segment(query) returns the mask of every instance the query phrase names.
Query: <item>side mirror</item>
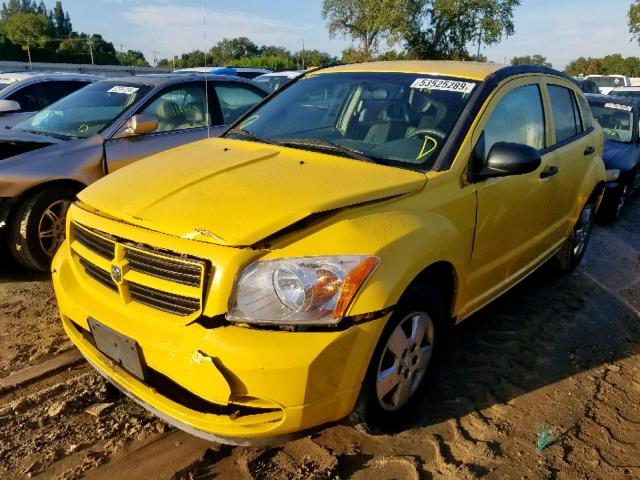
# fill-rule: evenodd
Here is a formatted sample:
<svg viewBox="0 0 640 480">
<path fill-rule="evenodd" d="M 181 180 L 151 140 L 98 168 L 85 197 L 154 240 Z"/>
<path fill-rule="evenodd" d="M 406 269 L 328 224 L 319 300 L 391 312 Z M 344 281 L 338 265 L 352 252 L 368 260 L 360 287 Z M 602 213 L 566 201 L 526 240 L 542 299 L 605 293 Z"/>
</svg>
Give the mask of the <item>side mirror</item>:
<svg viewBox="0 0 640 480">
<path fill-rule="evenodd" d="M 5 113 L 16 112 L 20 111 L 22 107 L 21 106 L 19 102 L 10 100 L 0 100 L 0 113 Z"/>
<path fill-rule="evenodd" d="M 158 127 L 159 121 L 157 116 L 152 114 L 138 114 L 131 117 L 128 122 L 122 136 L 142 135 L 154 132 Z"/>
<path fill-rule="evenodd" d="M 494 144 L 489 153 L 487 158 L 486 165 L 479 171 L 473 175 L 473 180 L 478 181 L 490 178 L 524 174 L 533 172 L 539 168 L 542 160 L 539 151 L 530 146 L 522 144 L 505 142 L 499 142 Z"/>
</svg>

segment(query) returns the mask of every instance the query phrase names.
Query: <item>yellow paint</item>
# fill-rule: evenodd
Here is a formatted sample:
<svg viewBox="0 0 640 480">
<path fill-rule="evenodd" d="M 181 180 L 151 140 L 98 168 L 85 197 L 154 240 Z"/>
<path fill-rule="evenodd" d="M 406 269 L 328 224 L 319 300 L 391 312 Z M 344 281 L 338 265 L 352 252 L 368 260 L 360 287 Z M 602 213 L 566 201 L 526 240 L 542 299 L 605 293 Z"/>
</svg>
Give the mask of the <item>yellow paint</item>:
<svg viewBox="0 0 640 480">
<path fill-rule="evenodd" d="M 596 146 L 597 154 L 588 160 L 579 141 L 545 155 L 542 168 L 554 161 L 570 174 L 553 182 L 540 183 L 539 173 L 470 183 L 466 174 L 472 150 L 494 105 L 511 89 L 524 83 L 539 82 L 543 92 L 548 143 L 554 143 L 553 124 L 545 82 L 556 82 L 577 90 L 570 82 L 542 75 L 513 78 L 500 84 L 481 109 L 448 171 L 422 173 L 289 148 L 225 139 L 206 140 L 170 150 L 109 175 L 80 194 L 81 203 L 71 207 L 68 220 L 133 244 L 154 248 L 159 256 L 172 252 L 208 261 L 212 271 L 198 289 L 129 271 L 123 263 L 125 281 L 134 281 L 159 290 L 201 299 L 201 310 L 183 318 L 140 304 L 97 283 L 83 271 L 80 256 L 107 272 L 112 262 L 89 251 L 70 235 L 53 260 L 53 281 L 65 330 L 83 354 L 98 368 L 135 397 L 178 422 L 205 433 L 232 438 L 260 438 L 295 432 L 345 417 L 353 409 L 373 350 L 390 315 L 339 331 L 296 332 L 249 328 L 241 325 L 202 326 L 195 321 L 202 315 L 213 320 L 226 313 L 237 274 L 254 260 L 304 256 L 352 254 L 378 256 L 381 262 L 350 305 L 347 315 L 365 314 L 393 307 L 420 272 L 437 262 L 451 265 L 457 282 L 450 314 L 459 321 L 511 287 L 553 254 L 568 235 L 588 197 L 605 176 L 602 160 L 602 133 L 599 127 L 583 140 Z M 202 413 L 167 397 L 112 364 L 86 338 L 89 316 L 137 342 L 147 365 L 201 398 L 224 406 L 269 408 L 260 414 Z M 497 68 L 484 63 L 424 62 L 344 66 L 325 71 L 425 71 L 480 81 Z M 333 213 L 290 231 L 281 231 L 295 222 L 325 210 Z M 279 231 L 266 245 L 259 242 Z"/>
</svg>

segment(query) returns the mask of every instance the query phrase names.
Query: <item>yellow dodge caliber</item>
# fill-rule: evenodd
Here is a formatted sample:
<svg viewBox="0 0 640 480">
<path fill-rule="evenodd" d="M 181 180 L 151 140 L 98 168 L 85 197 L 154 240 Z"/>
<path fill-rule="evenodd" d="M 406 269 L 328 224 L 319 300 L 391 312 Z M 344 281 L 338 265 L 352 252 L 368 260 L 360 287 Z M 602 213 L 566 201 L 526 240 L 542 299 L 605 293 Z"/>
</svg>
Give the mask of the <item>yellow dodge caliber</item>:
<svg viewBox="0 0 640 480">
<path fill-rule="evenodd" d="M 351 415 L 375 427 L 399 421 L 415 408 L 426 385 L 430 362 L 446 331 L 516 284 L 551 257 L 564 269 L 574 268 L 583 257 L 604 184 L 603 136 L 580 89 L 564 74 L 542 67 L 508 67 L 468 62 L 384 62 L 335 67 L 311 72 L 280 90 L 233 125 L 222 138 L 200 141 L 156 155 L 106 177 L 80 193 L 68 214 L 67 239 L 51 266 L 64 329 L 90 363 L 129 396 L 165 420 L 196 435 L 228 443 L 245 444 L 267 442 Z"/>
</svg>

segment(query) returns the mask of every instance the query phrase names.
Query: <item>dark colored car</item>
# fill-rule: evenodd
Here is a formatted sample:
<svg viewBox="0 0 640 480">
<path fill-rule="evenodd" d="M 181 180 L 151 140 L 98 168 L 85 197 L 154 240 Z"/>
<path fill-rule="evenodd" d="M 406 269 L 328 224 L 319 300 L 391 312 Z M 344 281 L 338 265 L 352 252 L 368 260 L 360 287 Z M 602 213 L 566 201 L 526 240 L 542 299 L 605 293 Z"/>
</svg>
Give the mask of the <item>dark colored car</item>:
<svg viewBox="0 0 640 480">
<path fill-rule="evenodd" d="M 636 99 L 609 95 L 586 95 L 595 119 L 599 122 L 603 129 L 605 140 L 605 148 L 603 158 L 607 171 L 607 181 L 605 195 L 598 214 L 604 221 L 615 221 L 621 217 L 628 196 L 634 186 L 640 161 L 639 111 L 640 103 Z"/>
<path fill-rule="evenodd" d="M 598 84 L 594 81 L 590 79 L 586 78 L 574 78 L 575 83 L 577 84 L 584 93 L 593 94 L 600 94 L 600 90 Z"/>
<path fill-rule="evenodd" d="M 10 250 L 18 262 L 32 269 L 47 270 L 53 255 L 64 238 L 64 225 L 67 208 L 77 193 L 90 183 L 138 159 L 184 144 L 219 135 L 232 123 L 268 94 L 265 90 L 242 78 L 225 76 L 207 76 L 207 83 L 202 77 L 183 75 L 150 75 L 105 80 L 89 85 L 41 111 L 28 120 L 0 133 L 0 232 L 5 229 Z"/>
</svg>

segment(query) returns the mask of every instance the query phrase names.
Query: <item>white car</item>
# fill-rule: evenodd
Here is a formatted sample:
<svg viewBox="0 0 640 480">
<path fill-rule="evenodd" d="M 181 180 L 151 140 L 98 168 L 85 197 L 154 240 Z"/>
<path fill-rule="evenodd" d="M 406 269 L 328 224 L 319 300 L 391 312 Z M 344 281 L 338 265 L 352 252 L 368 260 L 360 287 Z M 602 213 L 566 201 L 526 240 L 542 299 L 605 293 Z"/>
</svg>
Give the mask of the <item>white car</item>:
<svg viewBox="0 0 640 480">
<path fill-rule="evenodd" d="M 628 77 L 621 75 L 590 75 L 585 78 L 594 81 L 598 86 L 600 90 L 600 93 L 606 95 L 610 93 L 613 89 L 621 87 L 629 87 L 632 85 L 630 80 Z"/>
<path fill-rule="evenodd" d="M 613 89 L 610 93 L 610 95 L 615 96 L 627 97 L 636 99 L 640 99 L 640 86 L 632 86 L 628 87 L 620 87 Z"/>
<path fill-rule="evenodd" d="M 21 72 L 0 73 L 0 128 L 9 128 L 27 119 L 44 108 L 66 96 L 87 85 L 103 78 L 98 76 L 82 74 Z"/>
<path fill-rule="evenodd" d="M 280 88 L 294 79 L 306 72 L 306 70 L 292 70 L 290 71 L 282 71 L 263 74 L 253 79 L 254 82 L 258 83 L 272 92 Z"/>
</svg>

